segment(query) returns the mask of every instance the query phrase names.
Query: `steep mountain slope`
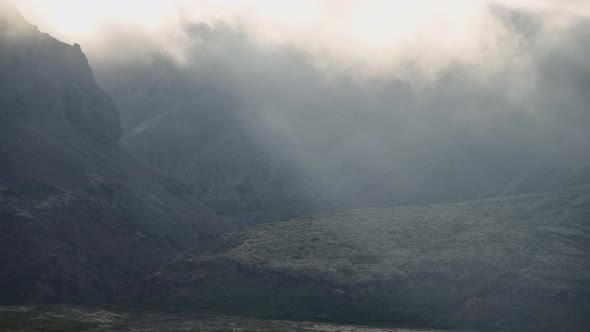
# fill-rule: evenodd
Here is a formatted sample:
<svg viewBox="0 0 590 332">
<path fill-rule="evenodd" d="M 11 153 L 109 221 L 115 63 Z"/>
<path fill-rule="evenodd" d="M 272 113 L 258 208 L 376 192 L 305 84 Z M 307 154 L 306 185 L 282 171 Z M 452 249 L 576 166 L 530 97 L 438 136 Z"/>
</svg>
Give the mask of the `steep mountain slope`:
<svg viewBox="0 0 590 332">
<path fill-rule="evenodd" d="M 542 192 L 588 183 L 587 169 L 590 114 L 587 106 L 590 100 L 586 92 L 590 79 L 590 61 L 578 56 L 590 52 L 590 44 L 583 39 L 570 39 L 569 33 L 559 37 L 559 46 L 548 50 L 535 44 L 535 40 L 526 40 L 526 51 L 534 68 L 524 84 L 510 69 L 484 80 L 473 79 L 475 68 L 457 66 L 440 73 L 438 79 L 418 87 L 407 81 L 395 79 L 376 82 L 352 75 L 326 75 L 299 52 L 290 48 L 266 49 L 238 29 L 220 25 L 186 24 L 187 44 L 182 65 L 158 53 L 135 61 L 98 61 L 98 77 L 120 107 L 124 126 L 123 145 L 139 159 L 192 186 L 204 200 L 218 211 L 251 222 L 272 221 L 315 211 L 344 210 L 361 207 L 379 207 L 452 202 L 504 195 Z M 289 212 L 261 218 L 258 213 L 275 209 Z"/>
<path fill-rule="evenodd" d="M 201 312 L 226 312 L 289 319 L 310 319 L 455 327 L 472 327 L 524 331 L 585 331 L 589 325 L 590 305 L 590 187 L 586 186 L 559 192 L 489 199 L 455 204 L 356 210 L 292 220 L 288 222 L 255 226 L 224 235 L 204 248 L 186 253 L 148 279 L 144 292 L 144 304 Z"/>
<path fill-rule="evenodd" d="M 141 161 L 187 184 L 203 202 L 216 211 L 241 223 L 280 219 L 293 215 L 292 210 L 305 203 L 318 189 L 307 173 L 306 165 L 294 155 L 294 149 L 284 135 L 273 129 L 256 113 L 244 109 L 245 105 L 230 90 L 231 82 L 213 78 L 212 74 L 189 67 L 178 68 L 171 60 L 155 56 L 151 62 L 125 65 L 109 64 L 99 66 L 101 83 L 106 86 L 121 110 L 124 133 L 120 144 Z"/>
<path fill-rule="evenodd" d="M 86 58 L 78 45 L 66 45 L 39 31 L 31 25 L 13 8 L 3 2 L 0 8 L 0 145 L 0 300 L 9 302 L 26 301 L 65 301 L 102 300 L 126 295 L 144 274 L 181 251 L 197 245 L 200 240 L 215 235 L 224 227 L 221 220 L 184 187 L 149 170 L 120 149 L 117 143 L 121 133 L 118 111 L 112 101 L 96 84 Z"/>
</svg>

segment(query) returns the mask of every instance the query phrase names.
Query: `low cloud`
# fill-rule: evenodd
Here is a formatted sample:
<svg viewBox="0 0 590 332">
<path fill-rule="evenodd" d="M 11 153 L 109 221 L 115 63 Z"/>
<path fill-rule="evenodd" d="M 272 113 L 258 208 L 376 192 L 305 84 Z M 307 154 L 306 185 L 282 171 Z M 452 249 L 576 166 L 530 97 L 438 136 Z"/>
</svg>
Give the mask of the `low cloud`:
<svg viewBox="0 0 590 332">
<path fill-rule="evenodd" d="M 517 1 L 489 0 L 419 1 L 141 1 L 136 11 L 128 0 L 121 11 L 116 1 L 93 2 L 85 8 L 80 1 L 70 1 L 72 13 L 64 11 L 65 0 L 42 1 L 24 0 L 18 4 L 26 17 L 44 30 L 70 43 L 79 42 L 90 59 L 99 82 L 119 104 L 127 135 L 133 135 L 156 123 L 165 123 L 155 132 L 153 140 L 202 142 L 202 133 L 225 135 L 234 126 L 274 154 L 302 162 L 311 179 L 332 194 L 345 193 L 341 200 L 404 203 L 420 196 L 426 202 L 455 198 L 473 198 L 503 191 L 506 184 L 538 166 L 557 169 L 576 168 L 587 154 L 590 74 L 589 14 L 587 1 Z M 282 136 L 269 144 L 268 137 Z"/>
<path fill-rule="evenodd" d="M 381 0 L 267 1 L 258 0 L 242 1 L 180 0 L 116 1 L 108 0 L 97 2 L 65 0 L 24 0 L 17 3 L 22 12 L 44 30 L 66 41 L 81 43 L 91 58 L 125 59 L 142 57 L 149 53 L 158 52 L 169 55 L 181 63 L 188 61 L 189 49 L 199 42 L 186 33 L 186 27 L 197 24 L 220 25 L 233 27 L 265 48 L 294 48 L 307 54 L 316 67 L 327 73 L 346 72 L 370 78 L 402 78 L 416 80 L 431 80 L 450 67 L 460 65 L 468 68 L 473 76 L 484 78 L 508 72 L 518 77 L 532 70 L 531 49 L 554 38 L 562 38 L 581 20 L 590 17 L 590 4 L 584 1 L 518 0 L 465 0 L 443 1 L 434 0 L 398 1 Z"/>
</svg>

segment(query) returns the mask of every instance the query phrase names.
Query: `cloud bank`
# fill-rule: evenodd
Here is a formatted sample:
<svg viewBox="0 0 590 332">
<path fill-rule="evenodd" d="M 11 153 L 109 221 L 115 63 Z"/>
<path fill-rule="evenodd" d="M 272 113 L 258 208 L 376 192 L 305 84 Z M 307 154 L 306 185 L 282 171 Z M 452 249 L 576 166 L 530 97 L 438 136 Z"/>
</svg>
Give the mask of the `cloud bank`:
<svg viewBox="0 0 590 332">
<path fill-rule="evenodd" d="M 317 67 L 326 72 L 350 72 L 373 78 L 436 77 L 447 68 L 457 65 L 469 67 L 474 76 L 486 77 L 507 71 L 519 75 L 530 71 L 531 63 L 529 48 L 563 38 L 579 21 L 590 17 L 590 3 L 586 1 L 528 0 L 509 1 L 505 0 L 422 0 L 410 1 L 370 0 L 299 0 L 295 1 L 235 0 L 157 0 L 129 1 L 21 0 L 17 5 L 27 18 L 44 30 L 65 41 L 80 43 L 91 58 L 137 58 L 155 50 L 170 55 L 180 63 L 189 61 L 187 49 L 200 42 L 187 33 L 187 26 L 198 24 L 231 26 L 266 48 L 292 48 L 304 52 Z"/>
<path fill-rule="evenodd" d="M 126 135 L 121 143 L 139 155 L 150 155 L 159 163 L 190 170 L 180 175 L 196 182 L 204 169 L 194 166 L 209 161 L 214 164 L 225 157 L 233 167 L 235 153 L 218 153 L 233 145 L 222 139 L 239 133 L 273 158 L 299 161 L 293 165 L 329 194 L 310 197 L 371 206 L 377 201 L 385 205 L 473 198 L 505 192 L 507 183 L 547 170 L 562 176 L 586 161 L 588 139 L 590 70 L 588 1 L 535 1 L 473 0 L 425 1 L 126 1 L 122 4 L 112 1 L 24 0 L 18 4 L 26 17 L 44 30 L 69 43 L 78 42 L 89 56 L 98 81 L 118 103 Z M 188 152 L 169 154 L 172 146 Z M 192 159 L 187 165 L 177 160 Z"/>
</svg>

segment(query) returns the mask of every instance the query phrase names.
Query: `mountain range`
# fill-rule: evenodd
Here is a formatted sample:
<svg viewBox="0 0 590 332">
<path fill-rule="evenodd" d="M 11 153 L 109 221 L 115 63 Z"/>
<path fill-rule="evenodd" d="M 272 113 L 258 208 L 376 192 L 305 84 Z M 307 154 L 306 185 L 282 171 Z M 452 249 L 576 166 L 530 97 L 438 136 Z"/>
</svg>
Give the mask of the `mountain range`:
<svg viewBox="0 0 590 332">
<path fill-rule="evenodd" d="M 501 75 L 483 83 L 470 81 L 460 68 L 449 69 L 438 82 L 420 89 L 402 80 L 361 84 L 353 79 L 326 79 L 297 51 L 261 51 L 252 41 L 229 26 L 187 25 L 186 34 L 217 48 L 194 49 L 183 67 L 161 54 L 151 54 L 146 62 L 114 63 L 87 58 L 79 44 L 67 45 L 29 24 L 15 8 L 0 1 L 0 304 L 63 304 L 220 315 L 300 321 L 323 321 L 426 328 L 531 331 L 586 331 L 590 323 L 590 173 L 588 94 L 583 93 L 590 84 L 590 61 L 573 57 L 571 49 L 590 50 L 588 42 L 565 41 L 561 48 L 538 54 L 539 77 L 536 94 L 527 103 L 518 103 L 502 94 L 507 78 Z"/>
</svg>

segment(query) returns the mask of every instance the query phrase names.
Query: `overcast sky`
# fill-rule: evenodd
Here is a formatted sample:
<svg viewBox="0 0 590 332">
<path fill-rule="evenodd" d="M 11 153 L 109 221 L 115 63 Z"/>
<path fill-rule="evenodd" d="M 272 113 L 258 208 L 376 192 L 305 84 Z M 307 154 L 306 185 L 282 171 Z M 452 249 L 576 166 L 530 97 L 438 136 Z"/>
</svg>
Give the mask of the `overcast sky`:
<svg viewBox="0 0 590 332">
<path fill-rule="evenodd" d="M 537 40 L 550 43 L 552 38 L 558 39 L 582 18 L 590 17 L 590 1 L 578 0 L 417 0 L 413 1 L 377 0 L 295 0 L 290 1 L 242 0 L 133 0 L 121 1 L 113 0 L 91 1 L 69 0 L 18 0 L 17 5 L 25 17 L 45 31 L 69 43 L 80 43 L 90 57 L 132 55 L 143 52 L 146 48 L 157 48 L 171 55 L 179 62 L 186 61 L 187 37 L 184 28 L 187 23 L 225 23 L 245 32 L 266 47 L 293 47 L 307 52 L 319 68 L 326 70 L 346 70 L 372 77 L 413 76 L 418 72 L 427 78 L 436 76 L 442 69 L 457 63 L 475 68 L 474 74 L 485 76 L 510 67 L 516 72 L 526 70 L 531 64 L 522 42 L 534 31 Z M 135 41 L 142 40 L 129 52 L 122 52 L 121 47 L 113 47 L 113 40 L 126 39 Z M 525 20 L 501 12 L 508 7 L 535 19 Z"/>
</svg>

